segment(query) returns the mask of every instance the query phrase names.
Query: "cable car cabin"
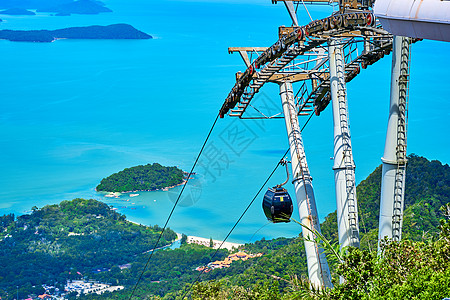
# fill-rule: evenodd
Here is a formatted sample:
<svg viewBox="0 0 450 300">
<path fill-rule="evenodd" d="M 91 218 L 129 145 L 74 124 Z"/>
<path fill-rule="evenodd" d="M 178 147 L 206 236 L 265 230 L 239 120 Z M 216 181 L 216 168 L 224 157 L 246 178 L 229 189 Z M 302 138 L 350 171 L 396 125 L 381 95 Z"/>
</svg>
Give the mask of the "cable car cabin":
<svg viewBox="0 0 450 300">
<path fill-rule="evenodd" d="M 279 187 L 272 187 L 274 188 L 269 188 L 267 192 L 265 193 L 262 206 L 265 214 L 268 220 L 274 223 L 285 222 L 289 222 L 293 211 L 293 206 L 291 198 L 286 189 Z"/>
</svg>

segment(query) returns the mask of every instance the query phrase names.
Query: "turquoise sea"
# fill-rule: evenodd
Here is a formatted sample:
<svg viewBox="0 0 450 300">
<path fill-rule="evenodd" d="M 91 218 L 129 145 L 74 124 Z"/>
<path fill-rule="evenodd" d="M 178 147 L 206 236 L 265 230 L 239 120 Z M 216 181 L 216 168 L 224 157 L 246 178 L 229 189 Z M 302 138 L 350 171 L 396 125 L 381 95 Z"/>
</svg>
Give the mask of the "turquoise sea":
<svg viewBox="0 0 450 300">
<path fill-rule="evenodd" d="M 228 46 L 267 46 L 276 41 L 278 25 L 291 25 L 283 4 L 274 5 L 268 0 L 246 1 L 179 1 L 108 0 L 104 3 L 114 11 L 108 14 L 59 17 L 43 14 L 35 16 L 1 16 L 0 29 L 56 29 L 70 26 L 105 25 L 125 22 L 153 36 L 152 40 L 121 41 L 89 40 L 59 40 L 52 43 L 21 43 L 0 40 L 0 214 L 13 213 L 17 215 L 27 212 L 35 205 L 39 207 L 79 197 L 100 199 L 114 206 L 131 220 L 145 224 L 164 224 L 180 187 L 168 191 L 142 192 L 136 197 L 107 198 L 93 190 L 102 178 L 127 167 L 156 162 L 189 171 L 212 123 L 234 82 L 234 73 L 245 68 L 238 54 L 228 55 Z M 283 120 L 260 121 L 225 118 L 219 120 L 196 172 L 169 224 L 176 232 L 216 239 L 224 238 L 272 170 L 288 146 Z M 449 86 L 447 82 L 450 59 L 450 45 L 442 42 L 424 41 L 413 45 L 410 98 L 408 152 L 449 163 L 449 143 L 446 131 L 449 126 Z M 348 85 L 351 128 L 358 182 L 366 178 L 379 163 L 383 153 L 389 100 L 390 55 L 364 71 Z M 327 109 L 320 117 L 313 118 L 306 128 L 303 135 L 321 220 L 335 208 L 332 162 L 332 129 L 331 110 Z M 301 231 L 296 224 L 268 224 L 261 210 L 261 194 L 228 240 L 235 242 L 246 242 L 264 237 L 295 236 Z M 254 100 L 281 111 L 277 86 L 266 86 Z M 326 6 L 310 7 L 311 16 L 318 18 L 328 15 L 331 9 Z M 285 180 L 284 170 L 280 168 L 269 184 L 274 185 Z M 301 24 L 309 21 L 307 13 L 300 11 Z"/>
</svg>

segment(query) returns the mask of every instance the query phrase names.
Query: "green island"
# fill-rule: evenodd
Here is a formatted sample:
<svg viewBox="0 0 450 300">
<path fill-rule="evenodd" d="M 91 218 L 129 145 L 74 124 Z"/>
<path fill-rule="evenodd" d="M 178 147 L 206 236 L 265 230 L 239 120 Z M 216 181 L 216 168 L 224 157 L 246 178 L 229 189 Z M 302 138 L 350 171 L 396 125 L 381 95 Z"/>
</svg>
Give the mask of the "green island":
<svg viewBox="0 0 450 300">
<path fill-rule="evenodd" d="M 52 42 L 58 39 L 153 39 L 150 35 L 138 30 L 129 24 L 113 24 L 111 25 L 103 26 L 97 25 L 81 27 L 71 27 L 54 30 L 7 30 L 9 29 L 0 30 L 0 39 L 18 42 Z"/>
<path fill-rule="evenodd" d="M 96 188 L 97 191 L 110 192 L 121 192 L 144 191 L 153 191 L 161 189 L 173 187 L 183 183 L 184 179 L 184 172 L 180 169 L 176 167 L 166 167 L 154 162 L 153 164 L 141 165 L 125 169 L 117 173 L 115 173 L 101 180 L 100 184 Z"/>
<path fill-rule="evenodd" d="M 35 13 L 22 8 L 9 8 L 11 9 L 7 9 L 0 11 L 0 14 L 5 15 L 35 15 Z"/>
<path fill-rule="evenodd" d="M 133 299 L 215 299 L 280 300 L 303 299 L 430 299 L 442 300 L 450 294 L 450 166 L 411 154 L 408 159 L 403 238 L 399 243 L 387 241 L 382 246 L 383 256 L 377 256 L 376 246 L 381 178 L 381 166 L 357 186 L 357 193 L 360 204 L 360 221 L 361 249 L 349 248 L 341 252 L 337 243 L 336 213 L 329 214 L 321 225 L 324 238 L 330 243 L 325 248 L 332 273 L 334 288 L 322 290 L 311 288 L 307 280 L 307 268 L 302 237 L 266 239 L 243 245 L 239 250 L 251 254 L 262 254 L 246 260 L 236 260 L 227 267 L 211 269 L 200 276 L 198 269 L 212 261 L 223 260 L 230 253 L 226 250 L 217 251 L 209 247 L 186 243 L 186 238 L 184 234 L 179 248 L 156 251 L 134 291 Z M 34 286 L 42 292 L 41 283 L 49 284 L 53 287 L 67 280 L 83 279 L 123 286 L 121 290 L 101 294 L 87 293 L 77 296 L 72 292 L 63 296 L 68 299 L 129 299 L 137 281 L 148 259 L 148 253 L 139 253 L 146 247 L 130 252 L 128 243 L 121 242 L 114 245 L 125 251 L 110 252 L 90 249 L 90 244 L 82 249 L 68 247 L 73 244 L 68 236 L 68 232 L 86 234 L 69 236 L 75 239 L 84 238 L 93 243 L 98 229 L 85 220 L 105 220 L 107 211 L 118 220 L 111 221 L 136 230 L 158 232 L 159 227 L 146 227 L 127 223 L 123 215 L 116 214 L 105 204 L 91 200 L 76 199 L 40 209 L 34 209 L 32 214 L 18 217 L 7 215 L 0 218 L 0 298 L 14 300 L 19 285 L 19 300 L 29 296 Z M 62 230 L 57 225 L 73 215 L 86 222 L 73 222 L 74 227 Z M 85 209 L 78 213 L 78 203 L 92 203 L 89 207 L 107 207 L 100 213 Z M 103 232 L 101 242 L 119 236 L 122 229 L 115 228 L 112 232 Z M 25 230 L 25 221 L 40 220 L 39 224 L 53 223 L 46 231 L 32 222 Z M 98 273 L 92 272 L 93 267 L 87 263 L 105 266 L 109 269 Z M 73 251 L 95 251 L 95 256 L 73 253 Z M 59 261 L 60 257 L 77 257 L 73 260 Z M 144 234 L 136 235 L 136 248 Z M 126 260 L 130 267 L 122 268 L 118 266 Z M 50 208 L 61 213 L 47 215 Z M 339 283 L 339 276 L 345 277 L 345 283 Z M 171 236 L 166 238 L 167 243 L 175 236 L 170 232 Z M 48 274 L 60 274 L 55 279 Z M 74 208 L 66 211 L 60 207 Z M 124 258 L 116 257 L 121 252 Z M 104 218 L 97 218 L 101 214 Z"/>
<path fill-rule="evenodd" d="M 106 7 L 103 2 L 96 0 L 29 0 L 25 1 L 13 0 L 0 0 L 0 8 L 6 9 L 6 14 L 18 14 L 22 15 L 31 13 L 24 11 L 30 9 L 34 9 L 38 12 L 47 12 L 56 13 L 57 16 L 67 16 L 73 14 L 86 14 L 90 15 L 108 12 L 112 12 L 112 10 Z"/>
</svg>

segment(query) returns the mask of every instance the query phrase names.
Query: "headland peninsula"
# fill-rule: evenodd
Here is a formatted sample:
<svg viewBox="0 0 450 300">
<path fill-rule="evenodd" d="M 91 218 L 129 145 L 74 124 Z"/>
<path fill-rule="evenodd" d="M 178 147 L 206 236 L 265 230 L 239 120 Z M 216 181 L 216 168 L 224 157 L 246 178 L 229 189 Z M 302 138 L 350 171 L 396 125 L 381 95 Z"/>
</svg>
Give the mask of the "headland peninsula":
<svg viewBox="0 0 450 300">
<path fill-rule="evenodd" d="M 26 9 L 22 8 L 11 8 L 0 11 L 0 14 L 5 15 L 36 15 L 35 13 Z"/>
<path fill-rule="evenodd" d="M 140 31 L 128 24 L 113 24 L 111 25 L 103 26 L 97 25 L 82 27 L 72 27 L 54 30 L 0 30 L 0 39 L 5 39 L 10 41 L 33 42 L 52 42 L 58 39 L 152 39 L 152 36 Z"/>
</svg>

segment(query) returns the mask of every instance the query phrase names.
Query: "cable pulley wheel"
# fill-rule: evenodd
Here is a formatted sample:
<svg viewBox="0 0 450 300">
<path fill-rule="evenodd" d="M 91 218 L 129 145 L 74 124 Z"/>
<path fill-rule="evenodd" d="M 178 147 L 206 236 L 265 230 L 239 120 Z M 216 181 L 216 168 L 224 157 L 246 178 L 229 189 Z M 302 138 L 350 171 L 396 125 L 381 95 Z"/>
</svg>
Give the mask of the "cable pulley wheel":
<svg viewBox="0 0 450 300">
<path fill-rule="evenodd" d="M 327 31 L 330 29 L 329 19 L 324 19 L 322 25 L 324 30 Z"/>
</svg>

